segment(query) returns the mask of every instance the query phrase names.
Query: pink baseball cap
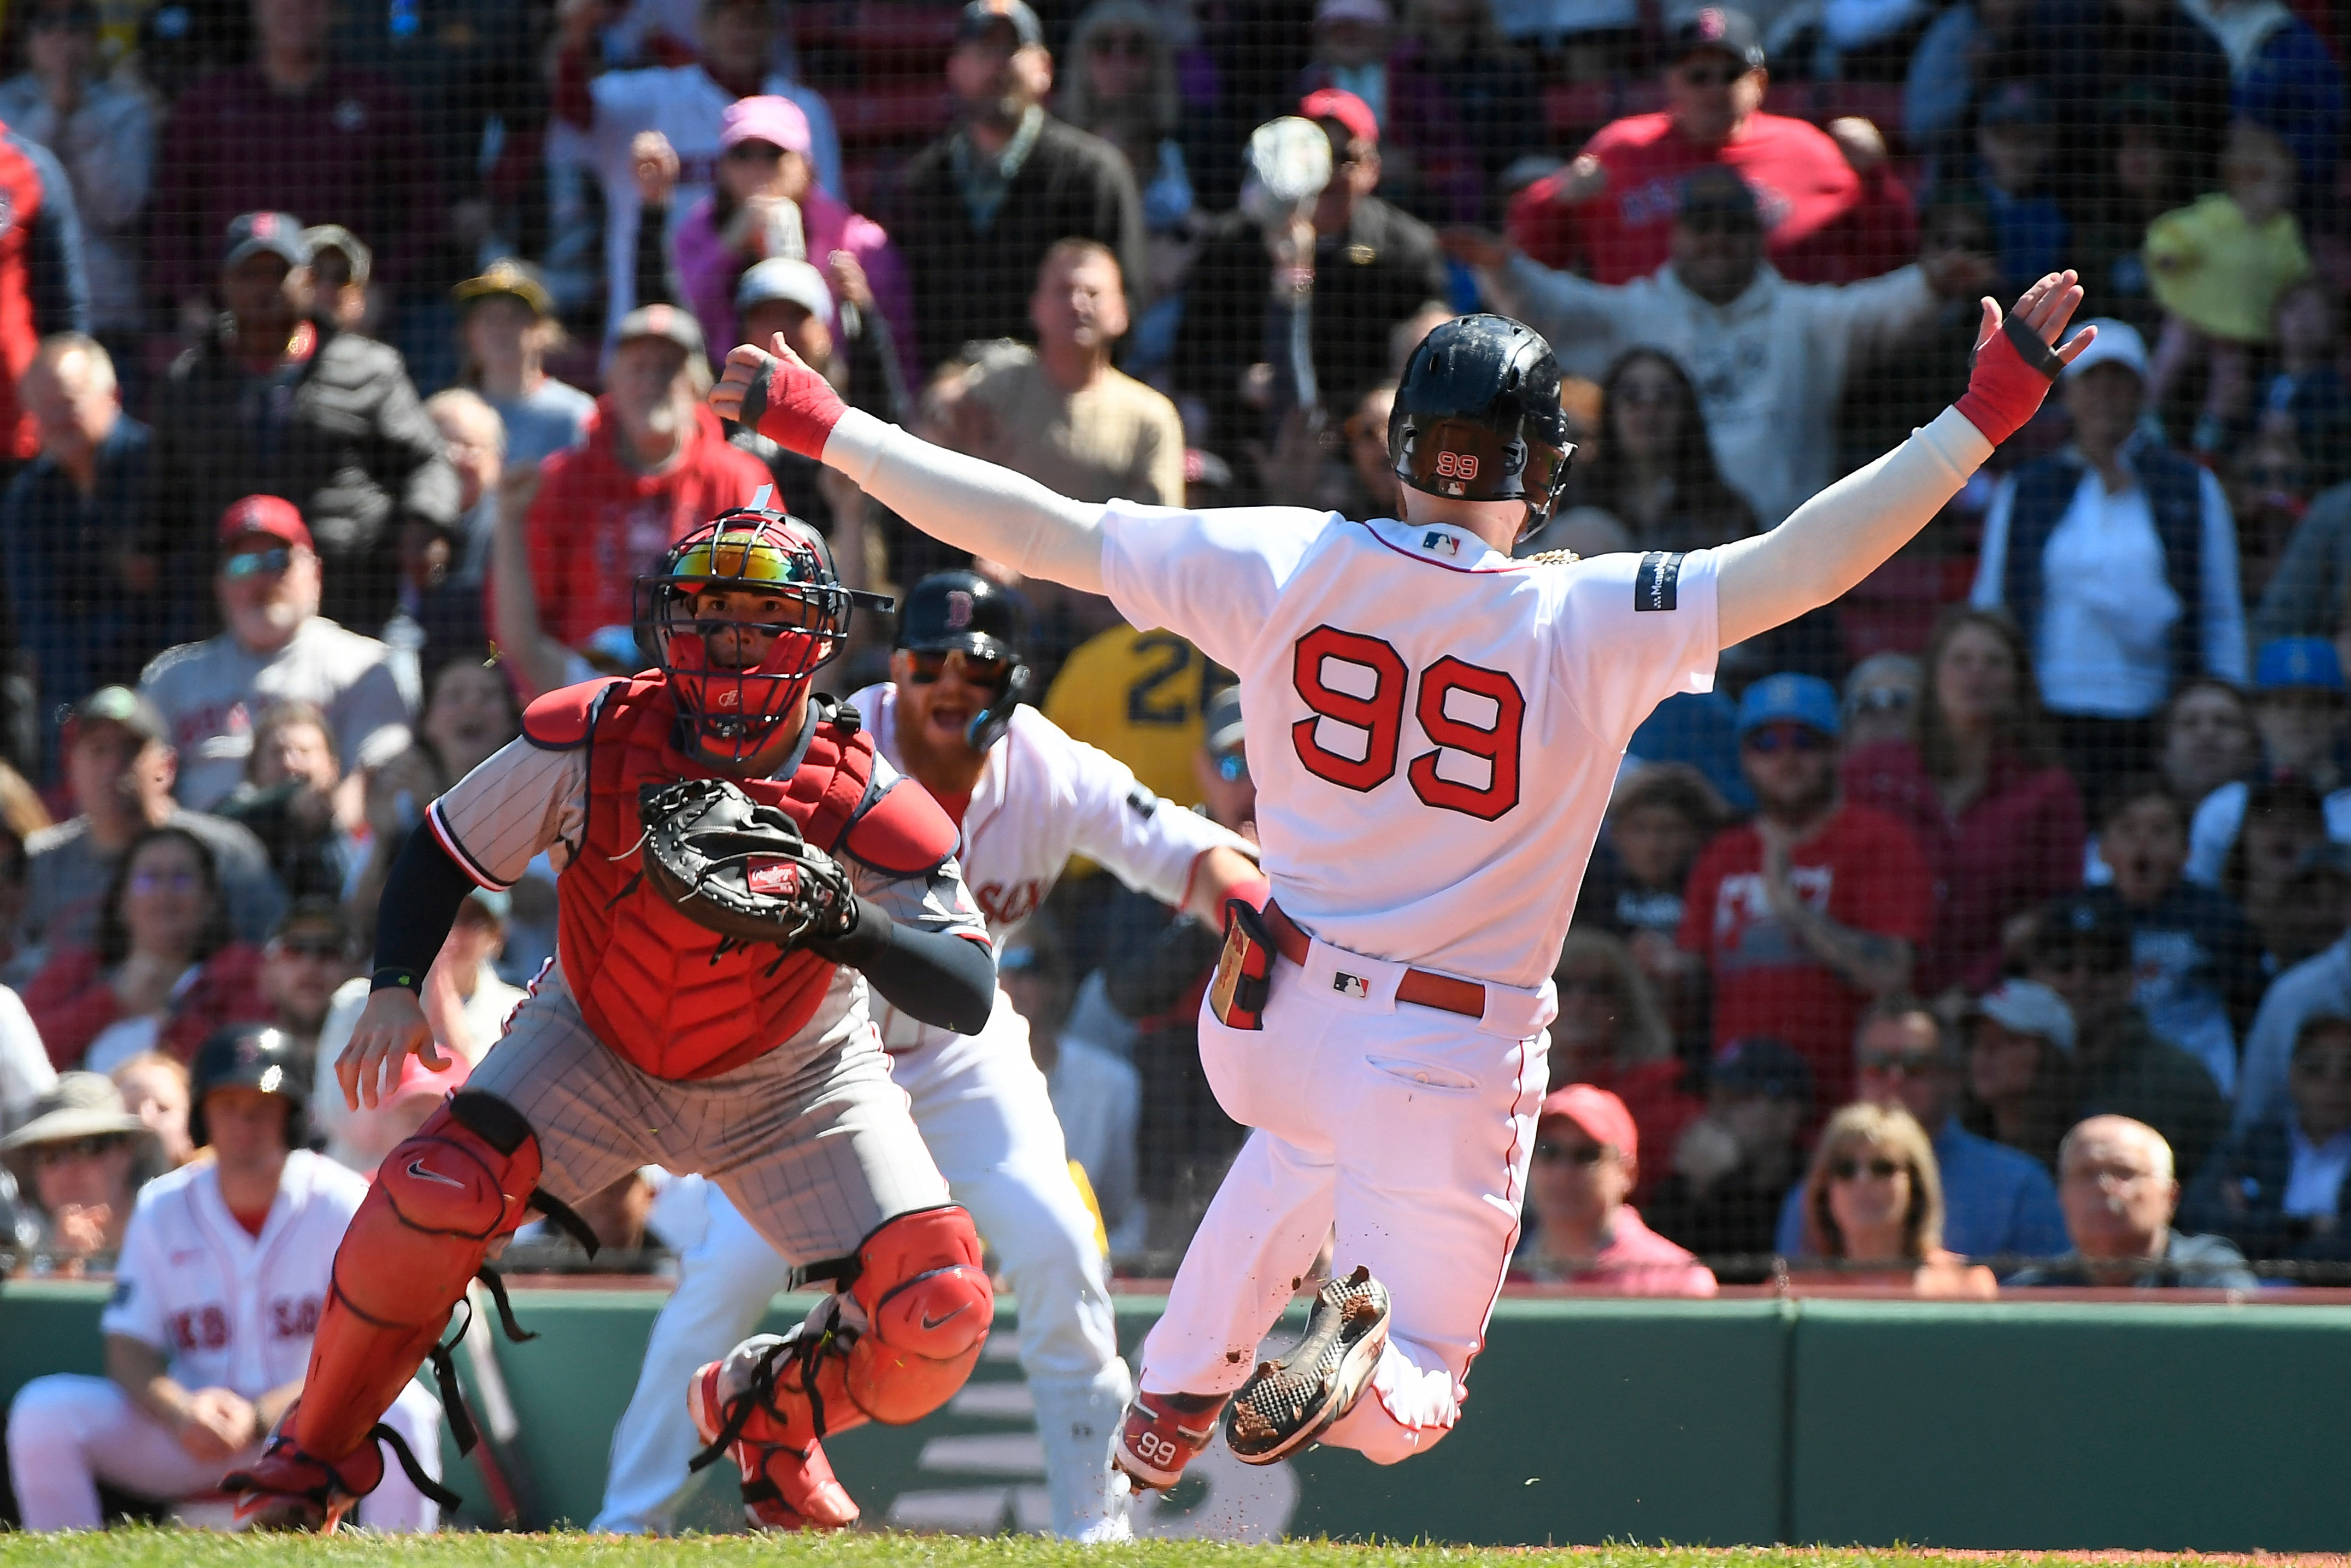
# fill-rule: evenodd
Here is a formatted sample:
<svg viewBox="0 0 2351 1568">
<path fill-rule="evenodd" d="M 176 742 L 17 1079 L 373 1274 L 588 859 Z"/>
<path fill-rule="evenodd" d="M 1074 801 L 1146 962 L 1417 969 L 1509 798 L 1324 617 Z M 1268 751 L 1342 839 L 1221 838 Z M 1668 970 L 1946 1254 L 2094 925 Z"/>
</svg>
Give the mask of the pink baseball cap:
<svg viewBox="0 0 2351 1568">
<path fill-rule="evenodd" d="M 720 143 L 722 152 L 747 141 L 760 141 L 806 156 L 811 154 L 812 136 L 809 120 L 799 105 L 780 96 L 760 95 L 739 99 L 723 110 Z"/>
<path fill-rule="evenodd" d="M 1588 1083 L 1573 1083 L 1551 1093 L 1541 1103 L 1538 1123 L 1557 1116 L 1568 1119 L 1598 1144 L 1614 1145 L 1627 1163 L 1637 1160 L 1638 1137 L 1635 1121 L 1620 1098 L 1610 1092 Z"/>
<path fill-rule="evenodd" d="M 1304 96 L 1298 108 L 1300 117 L 1311 120 L 1333 120 L 1341 122 L 1353 138 L 1376 144 L 1379 139 L 1379 122 L 1368 104 L 1357 95 L 1341 89 L 1324 88 Z"/>
</svg>

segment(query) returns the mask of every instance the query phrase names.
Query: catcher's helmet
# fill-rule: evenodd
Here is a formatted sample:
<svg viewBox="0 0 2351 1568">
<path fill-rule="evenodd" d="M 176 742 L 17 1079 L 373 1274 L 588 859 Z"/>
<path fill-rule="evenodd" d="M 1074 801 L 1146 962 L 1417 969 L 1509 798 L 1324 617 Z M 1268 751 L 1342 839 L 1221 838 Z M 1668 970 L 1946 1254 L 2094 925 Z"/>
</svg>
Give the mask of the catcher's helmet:
<svg viewBox="0 0 2351 1568">
<path fill-rule="evenodd" d="M 1018 594 L 976 572 L 957 570 L 934 573 L 919 581 L 909 593 L 893 646 L 917 653 L 961 652 L 976 657 L 1006 660 L 1007 673 L 996 696 L 969 724 L 966 738 L 974 750 L 984 751 L 1006 732 L 1016 706 L 1030 694 L 1031 673 L 1025 661 L 1025 634 L 1029 611 Z"/>
<path fill-rule="evenodd" d="M 1528 530 L 1546 520 L 1564 484 L 1573 452 L 1560 402 L 1561 374 L 1553 350 L 1539 334 L 1516 320 L 1492 314 L 1475 314 L 1440 324 L 1414 350 L 1396 393 L 1387 435 L 1394 473 L 1405 485 L 1426 494 L 1480 501 L 1520 499 L 1529 507 Z"/>
<path fill-rule="evenodd" d="M 266 1023 L 227 1025 L 210 1035 L 198 1049 L 191 1067 L 189 1124 L 192 1144 L 201 1148 L 210 1142 L 205 1117 L 205 1101 L 212 1092 L 228 1087 L 249 1088 L 287 1101 L 286 1142 L 289 1150 L 308 1145 L 308 1067 L 292 1038 Z"/>
<path fill-rule="evenodd" d="M 887 608 L 892 601 L 841 586 L 826 539 L 811 525 L 767 506 L 769 491 L 763 486 L 750 507 L 726 511 L 672 546 L 658 570 L 636 581 L 635 622 L 638 636 L 669 679 L 678 708 L 709 753 L 743 758 L 758 751 L 771 728 L 801 703 L 816 670 L 842 651 L 853 605 L 863 603 Z M 789 619 L 748 622 L 731 617 L 695 617 L 692 601 L 700 592 L 727 589 L 746 590 L 789 602 Z M 747 635 L 763 632 L 772 639 L 752 663 L 737 664 L 733 656 Z"/>
</svg>

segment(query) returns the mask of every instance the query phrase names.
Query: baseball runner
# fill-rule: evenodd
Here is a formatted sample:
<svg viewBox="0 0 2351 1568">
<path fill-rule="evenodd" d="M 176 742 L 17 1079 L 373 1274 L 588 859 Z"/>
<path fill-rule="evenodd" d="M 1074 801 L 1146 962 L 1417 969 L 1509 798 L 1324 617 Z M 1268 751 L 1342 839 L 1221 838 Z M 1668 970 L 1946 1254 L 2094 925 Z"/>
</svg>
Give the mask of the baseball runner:
<svg viewBox="0 0 2351 1568">
<path fill-rule="evenodd" d="M 197 1052 L 192 1076 L 191 1138 L 214 1154 L 146 1185 L 126 1229 L 112 1295 L 102 1316 L 107 1376 L 57 1375 L 35 1379 L 19 1393 L 9 1419 L 8 1460 L 26 1529 L 99 1529 L 99 1480 L 151 1500 L 183 1500 L 215 1490 L 225 1470 L 260 1457 L 263 1435 L 301 1387 L 337 1246 L 369 1190 L 365 1179 L 306 1149 L 305 1071 L 290 1039 L 267 1026 L 248 1023 L 219 1030 Z M 397 1389 L 384 1423 L 416 1460 L 423 1485 L 400 1476 L 366 1499 L 359 1521 L 381 1531 L 433 1531 L 437 1523 L 440 1405 L 413 1382 Z"/>
<path fill-rule="evenodd" d="M 1020 698 L 1027 686 L 1019 602 L 983 576 L 953 570 L 927 577 L 910 594 L 892 659 L 893 682 L 854 695 L 882 757 L 930 790 L 962 830 L 958 859 L 999 948 L 1040 904 L 1072 852 L 1085 854 L 1162 900 L 1207 913 L 1261 880 L 1245 841 L 1199 816 L 1159 802 L 1122 762 L 1070 737 Z M 1056 1534 L 1089 1542 L 1126 1538 L 1126 1488 L 1112 1472 L 1112 1442 L 1133 1385 L 1117 1346 L 1095 1220 L 1070 1177 L 1062 1132 L 1031 1055 L 1026 1023 L 999 989 L 986 1028 L 970 1036 L 925 1023 L 885 1000 L 876 1010 L 893 1078 L 911 1098 L 914 1121 L 956 1200 L 970 1211 L 1020 1301 L 1020 1358 L 1036 1406 Z M 710 1228 L 681 1259 L 677 1288 L 657 1319 L 634 1399 L 615 1433 L 606 1500 L 594 1529 L 647 1530 L 679 1490 L 694 1444 L 675 1389 L 709 1351 L 747 1334 L 791 1270 L 721 1196 L 713 1195 Z"/>
<path fill-rule="evenodd" d="M 1219 1410 L 1236 1457 L 1267 1464 L 1316 1438 L 1394 1463 L 1436 1442 L 1454 1425 L 1517 1230 L 1555 998 L 1548 979 L 1627 737 L 1665 695 L 1709 688 L 1718 652 L 1835 598 L 1926 524 L 1999 443 L 2028 419 L 2086 333 L 2051 350 L 2083 294 L 2071 273 L 2041 279 L 2007 319 L 1989 298 L 1967 394 L 1900 447 L 1815 497 L 1773 532 L 1692 553 L 1511 559 L 1510 547 L 1554 506 L 1571 457 L 1552 349 L 1520 322 L 1480 314 L 1438 326 L 1409 360 L 1388 432 L 1403 517 L 1365 523 L 1282 507 L 1204 512 L 1071 501 L 1015 474 L 935 447 L 843 404 L 782 342 L 734 349 L 712 403 L 791 450 L 824 460 L 927 534 L 1021 571 L 1109 596 L 1133 624 L 1168 627 L 1239 674 L 1270 901 L 1227 904 L 1227 943 L 1199 1026 L 1203 1064 L 1226 1111 L 1253 1129 L 1187 1250 L 1165 1314 L 1147 1339 L 1118 1461 L 1139 1485 L 1168 1487 L 1211 1437 Z M 1257 1347 L 1335 1224 L 1333 1274 L 1290 1356 L 1259 1364 Z"/>
<path fill-rule="evenodd" d="M 867 1009 L 868 987 L 914 1016 L 958 1031 L 980 1029 L 995 997 L 987 934 L 954 862 L 955 827 L 925 791 L 900 781 L 851 710 L 810 695 L 813 672 L 843 646 L 852 604 L 817 532 L 765 507 L 765 493 L 687 535 L 637 587 L 636 620 L 655 672 L 549 693 L 526 710 L 523 734 L 437 800 L 394 863 L 382 897 L 372 996 L 337 1065 L 347 1103 L 372 1106 L 408 1052 L 441 1066 L 416 990 L 469 890 L 509 885 L 542 851 L 559 865 L 559 954 L 465 1086 L 388 1157 L 338 1253 L 304 1387 L 260 1459 L 228 1478 L 256 1513 L 329 1527 L 383 1476 L 376 1416 L 428 1355 L 442 1369 L 451 1306 L 532 1207 L 575 1228 L 569 1206 L 645 1163 L 712 1178 L 802 1277 L 836 1286 L 799 1331 L 746 1343 L 697 1376 L 689 1393 L 703 1437 L 739 1464 L 755 1521 L 841 1522 L 855 1516 L 814 1443 L 825 1429 L 916 1419 L 952 1396 L 978 1357 L 993 1312 L 978 1239 L 921 1144 Z"/>
</svg>

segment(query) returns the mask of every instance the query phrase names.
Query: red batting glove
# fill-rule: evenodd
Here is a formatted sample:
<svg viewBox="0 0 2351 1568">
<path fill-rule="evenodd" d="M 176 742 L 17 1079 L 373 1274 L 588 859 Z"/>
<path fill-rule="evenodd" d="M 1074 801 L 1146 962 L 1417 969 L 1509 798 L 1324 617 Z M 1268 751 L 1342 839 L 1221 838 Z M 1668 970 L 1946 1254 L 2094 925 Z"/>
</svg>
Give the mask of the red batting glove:
<svg viewBox="0 0 2351 1568">
<path fill-rule="evenodd" d="M 823 375 L 801 362 L 771 359 L 758 373 L 745 394 L 740 423 L 800 456 L 820 461 L 828 438 L 847 407 Z"/>
<path fill-rule="evenodd" d="M 2037 332 L 2011 314 L 2005 317 L 2001 328 L 1975 352 L 1969 389 L 1954 405 L 1997 448 L 2032 418 L 2063 369 L 2063 361 Z"/>
</svg>

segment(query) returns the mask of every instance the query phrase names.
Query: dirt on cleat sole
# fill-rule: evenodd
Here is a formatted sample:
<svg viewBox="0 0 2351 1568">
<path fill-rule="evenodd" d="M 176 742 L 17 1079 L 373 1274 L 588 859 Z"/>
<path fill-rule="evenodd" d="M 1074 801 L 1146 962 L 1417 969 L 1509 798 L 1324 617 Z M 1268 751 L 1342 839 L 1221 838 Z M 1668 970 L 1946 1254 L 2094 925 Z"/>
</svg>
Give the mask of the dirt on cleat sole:
<svg viewBox="0 0 2351 1568">
<path fill-rule="evenodd" d="M 1226 1424 L 1228 1444 L 1236 1458 L 1251 1464 L 1270 1464 L 1311 1442 L 1353 1405 L 1368 1382 L 1385 1342 L 1390 1312 L 1387 1291 L 1360 1266 L 1347 1279 L 1328 1283 L 1318 1297 L 1305 1335 L 1286 1357 L 1261 1364 L 1235 1396 Z"/>
</svg>

